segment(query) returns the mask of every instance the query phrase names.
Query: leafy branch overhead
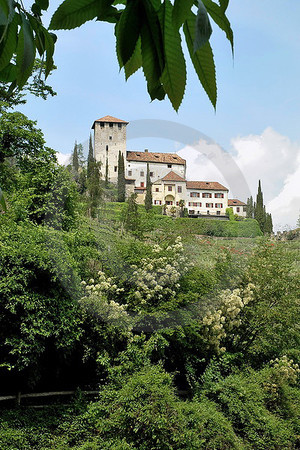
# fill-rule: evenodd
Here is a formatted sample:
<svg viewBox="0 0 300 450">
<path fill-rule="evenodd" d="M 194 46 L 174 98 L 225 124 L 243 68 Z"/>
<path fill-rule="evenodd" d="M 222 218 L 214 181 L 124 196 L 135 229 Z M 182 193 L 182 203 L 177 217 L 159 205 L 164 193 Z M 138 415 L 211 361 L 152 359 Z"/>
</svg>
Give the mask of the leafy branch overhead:
<svg viewBox="0 0 300 450">
<path fill-rule="evenodd" d="M 218 3 L 211 0 L 134 0 L 65 0 L 58 8 L 51 19 L 49 30 L 73 29 L 90 20 L 104 21 L 115 24 L 116 52 L 120 67 L 124 69 L 126 80 L 140 68 L 144 73 L 150 98 L 161 100 L 167 95 L 173 107 L 177 111 L 182 101 L 186 85 L 186 62 L 182 47 L 182 36 L 184 36 L 193 65 L 200 81 L 214 107 L 216 106 L 217 90 L 214 57 L 209 41 L 212 32 L 211 19 L 224 31 L 233 48 L 233 35 L 230 24 L 226 16 L 229 0 L 219 0 Z M 36 0 L 32 5 L 30 13 L 24 10 L 22 2 L 9 0 L 0 0 L 0 28 L 1 32 L 0 53 L 0 80 L 11 82 L 11 89 L 23 86 L 31 73 L 36 52 L 46 60 L 46 77 L 53 66 L 55 35 L 46 30 L 42 23 L 42 11 L 48 9 L 49 0 Z M 12 57 L 16 55 L 16 64 L 12 63 Z"/>
</svg>

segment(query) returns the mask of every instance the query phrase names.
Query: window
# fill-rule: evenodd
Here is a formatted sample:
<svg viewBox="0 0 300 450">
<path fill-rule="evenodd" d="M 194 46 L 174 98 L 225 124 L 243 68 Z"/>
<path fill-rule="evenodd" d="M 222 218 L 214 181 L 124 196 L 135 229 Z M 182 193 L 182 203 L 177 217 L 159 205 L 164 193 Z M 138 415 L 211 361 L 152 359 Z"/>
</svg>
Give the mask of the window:
<svg viewBox="0 0 300 450">
<path fill-rule="evenodd" d="M 221 203 L 215 203 L 215 208 L 223 208 L 223 204 Z"/>
<path fill-rule="evenodd" d="M 159 192 L 159 188 L 155 188 L 155 192 Z"/>
<path fill-rule="evenodd" d="M 105 124 L 104 123 L 100 123 L 100 127 L 103 128 L 104 128 Z"/>
<path fill-rule="evenodd" d="M 118 168 L 117 166 L 114 166 L 114 172 L 117 172 Z"/>
<path fill-rule="evenodd" d="M 109 127 L 112 128 L 113 128 L 113 123 L 109 123 Z"/>
<path fill-rule="evenodd" d="M 215 193 L 215 198 L 224 198 L 224 194 L 222 193 Z"/>
<path fill-rule="evenodd" d="M 122 124 L 118 124 L 118 128 L 121 129 L 122 128 Z"/>
<path fill-rule="evenodd" d="M 212 198 L 212 194 L 210 193 L 202 193 L 202 198 Z"/>
<path fill-rule="evenodd" d="M 218 210 L 216 214 L 219 215 L 222 213 Z"/>
<path fill-rule="evenodd" d="M 108 145 L 106 145 L 106 152 L 108 152 Z"/>
<path fill-rule="evenodd" d="M 157 205 L 161 205 L 161 201 L 159 200 L 154 200 L 154 204 Z"/>
<path fill-rule="evenodd" d="M 213 208 L 213 203 L 206 203 L 206 207 L 209 208 Z"/>
<path fill-rule="evenodd" d="M 132 170 L 129 170 L 128 172 L 128 176 L 132 176 Z"/>
<path fill-rule="evenodd" d="M 237 212 L 240 212 L 240 208 L 238 207 L 236 208 Z"/>
<path fill-rule="evenodd" d="M 173 205 L 173 201 L 166 201 L 166 205 L 168 205 L 172 206 Z"/>
<path fill-rule="evenodd" d="M 172 164 L 168 164 L 167 166 L 168 168 L 172 168 Z"/>
<path fill-rule="evenodd" d="M 172 191 L 172 186 L 169 185 L 168 187 L 168 191 Z"/>
<path fill-rule="evenodd" d="M 188 206 L 191 206 L 191 202 L 188 202 Z"/>
<path fill-rule="evenodd" d="M 193 207 L 197 207 L 198 205 L 198 203 L 197 202 L 193 202 L 192 205 Z"/>
<path fill-rule="evenodd" d="M 207 215 L 210 215 L 210 212 L 211 211 L 207 210 Z"/>
<path fill-rule="evenodd" d="M 196 212 L 193 210 L 189 210 L 189 214 L 192 215 Z"/>
<path fill-rule="evenodd" d="M 177 200 L 176 205 L 177 206 L 179 206 L 179 202 Z"/>
<path fill-rule="evenodd" d="M 141 171 L 140 174 L 141 177 L 144 177 L 144 171 Z"/>
<path fill-rule="evenodd" d="M 200 193 L 195 192 L 191 192 L 190 195 L 190 197 L 200 197 Z"/>
<path fill-rule="evenodd" d="M 109 140 L 112 140 L 112 136 L 109 136 Z"/>
<path fill-rule="evenodd" d="M 178 186 L 178 190 L 177 188 L 178 193 L 182 193 L 182 186 Z"/>
<path fill-rule="evenodd" d="M 150 177 L 153 177 L 154 176 L 154 172 L 150 172 Z"/>
<path fill-rule="evenodd" d="M 140 187 L 144 187 L 144 182 L 141 182 L 140 185 Z"/>
</svg>

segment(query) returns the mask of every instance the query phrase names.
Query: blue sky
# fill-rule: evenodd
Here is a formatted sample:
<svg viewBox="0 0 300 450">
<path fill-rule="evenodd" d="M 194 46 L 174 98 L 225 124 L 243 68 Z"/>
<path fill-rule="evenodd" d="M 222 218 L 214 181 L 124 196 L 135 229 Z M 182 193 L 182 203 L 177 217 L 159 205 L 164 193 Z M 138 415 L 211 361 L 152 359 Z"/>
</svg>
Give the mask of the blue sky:
<svg viewBox="0 0 300 450">
<path fill-rule="evenodd" d="M 58 68 L 48 81 L 59 95 L 46 101 L 29 97 L 26 106 L 18 108 L 32 119 L 36 119 L 45 136 L 48 145 L 61 153 L 71 153 L 75 139 L 81 143 L 87 140 L 93 121 L 105 115 L 111 115 L 130 121 L 142 119 L 156 119 L 172 121 L 194 128 L 211 138 L 225 150 L 240 158 L 238 142 L 257 142 L 269 128 L 273 133 L 270 143 L 275 136 L 289 142 L 285 150 L 291 153 L 286 170 L 265 194 L 268 201 L 274 200 L 284 188 L 286 181 L 297 171 L 300 142 L 300 91 L 299 87 L 300 73 L 300 30 L 299 26 L 300 10 L 300 0 L 231 0 L 227 13 L 234 31 L 235 55 L 232 60 L 230 45 L 223 33 L 216 26 L 211 40 L 217 68 L 218 96 L 217 109 L 215 113 L 191 66 L 188 62 L 188 80 L 185 97 L 178 113 L 174 112 L 168 100 L 150 102 L 142 72 L 136 73 L 125 83 L 123 72 L 119 72 L 115 54 L 115 44 L 112 24 L 91 22 L 75 30 L 58 32 L 58 41 L 56 46 L 55 61 Z M 148 148 L 153 151 L 177 151 L 184 146 L 173 141 L 156 138 L 140 138 L 128 140 L 128 149 L 139 149 Z M 264 171 L 247 174 L 253 181 L 253 186 L 257 184 L 257 175 L 261 176 L 268 187 L 269 167 Z M 260 150 L 266 154 L 274 176 L 277 166 L 270 156 L 272 149 L 268 144 Z M 61 1 L 51 1 L 51 11 L 55 10 Z M 299 209 L 299 197 L 295 198 L 295 210 Z M 245 152 L 252 151 L 249 143 Z M 294 223 L 297 212 L 289 222 Z"/>
</svg>

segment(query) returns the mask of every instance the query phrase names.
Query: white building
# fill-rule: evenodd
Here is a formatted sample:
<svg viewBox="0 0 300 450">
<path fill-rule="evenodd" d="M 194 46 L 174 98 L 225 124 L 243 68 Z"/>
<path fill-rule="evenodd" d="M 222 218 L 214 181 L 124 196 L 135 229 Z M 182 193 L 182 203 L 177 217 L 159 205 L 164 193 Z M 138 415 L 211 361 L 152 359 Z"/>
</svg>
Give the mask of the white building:
<svg viewBox="0 0 300 450">
<path fill-rule="evenodd" d="M 102 168 L 108 166 L 108 176 L 110 182 L 116 183 L 118 174 L 118 163 L 119 151 L 124 156 L 125 166 L 126 191 L 127 195 L 133 192 L 137 193 L 137 201 L 141 204 L 145 201 L 147 169 L 148 165 L 152 186 L 153 205 L 166 205 L 167 210 L 173 207 L 179 208 L 183 206 L 187 208 L 189 216 L 225 216 L 228 205 L 228 189 L 218 182 L 204 181 L 186 181 L 186 161 L 176 154 L 168 153 L 154 153 L 147 151 L 126 151 L 126 127 L 129 122 L 109 116 L 105 116 L 95 121 L 92 127 L 94 131 L 94 156 L 96 160 L 101 162 Z M 239 202 L 240 204 L 229 205 L 235 208 L 234 213 L 244 215 L 244 203 L 234 198 L 233 202 Z"/>
<path fill-rule="evenodd" d="M 232 208 L 233 209 L 233 213 L 243 217 L 246 217 L 246 207 L 247 205 L 243 202 L 237 199 L 228 199 L 228 207 Z"/>
</svg>

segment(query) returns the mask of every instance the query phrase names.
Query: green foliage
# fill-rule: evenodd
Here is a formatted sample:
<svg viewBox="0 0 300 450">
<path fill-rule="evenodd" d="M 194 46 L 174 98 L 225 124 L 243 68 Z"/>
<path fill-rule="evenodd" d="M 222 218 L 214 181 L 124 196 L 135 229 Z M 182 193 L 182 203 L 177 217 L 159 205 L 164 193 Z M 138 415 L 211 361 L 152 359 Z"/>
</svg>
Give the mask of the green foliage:
<svg viewBox="0 0 300 450">
<path fill-rule="evenodd" d="M 53 96 L 57 95 L 50 85 L 45 84 L 45 62 L 37 58 L 34 63 L 33 68 L 32 74 L 26 83 L 22 88 L 16 88 L 11 92 L 10 88 L 7 82 L 0 81 L 0 92 L 1 110 L 5 110 L 9 108 L 14 107 L 17 105 L 26 103 L 26 94 L 29 93 L 46 100 L 49 96 Z M 54 65 L 53 69 L 57 68 Z M 50 74 L 53 72 L 51 70 Z"/>
<path fill-rule="evenodd" d="M 11 157 L 15 157 L 19 165 L 28 157 L 37 157 L 40 151 L 44 146 L 45 142 L 41 130 L 36 128 L 36 122 L 28 119 L 26 116 L 18 112 L 11 113 L 3 112 L 0 118 L 0 164 L 4 162 L 5 158 Z"/>
<path fill-rule="evenodd" d="M 77 173 L 78 175 L 79 167 L 78 150 L 78 146 L 76 140 L 74 146 L 74 147 L 72 155 L 72 168 L 76 175 Z"/>
<path fill-rule="evenodd" d="M 125 168 L 124 155 L 119 150 L 118 161 L 118 177 L 117 181 L 118 197 L 118 202 L 125 202 Z"/>
<path fill-rule="evenodd" d="M 236 346 L 246 354 L 253 363 L 260 364 L 289 349 L 295 349 L 299 347 L 299 333 L 298 324 L 300 319 L 298 294 L 299 290 L 299 279 L 298 274 L 291 270 L 293 263 L 293 256 L 284 247 L 264 242 L 257 248 L 249 262 L 249 266 L 244 275 L 244 283 L 251 282 L 254 286 L 254 300 L 243 311 L 241 328 L 239 332 L 240 336 Z"/>
<path fill-rule="evenodd" d="M 4 196 L 3 195 L 1 188 L 0 189 L 0 205 L 3 211 L 6 212 L 7 210 L 7 208 Z"/>
<path fill-rule="evenodd" d="M 0 80 L 5 83 L 10 83 L 10 93 L 13 93 L 15 88 L 20 89 L 24 86 L 34 70 L 34 64 L 37 51 L 41 58 L 45 58 L 46 63 L 45 68 L 45 79 L 54 67 L 53 59 L 54 47 L 56 36 L 48 32 L 41 22 L 42 10 L 48 8 L 48 2 L 42 4 L 41 0 L 38 0 L 32 4 L 31 12 L 27 11 L 21 2 L 12 2 L 8 0 L 1 1 L 1 41 L 0 64 Z"/>
<path fill-rule="evenodd" d="M 230 422 L 236 434 L 241 437 L 246 448 L 266 448 L 270 449 L 285 448 L 294 448 L 296 438 L 292 423 L 270 408 L 270 388 L 272 384 L 277 389 L 278 385 L 274 383 L 274 370 L 266 370 L 259 372 L 250 372 L 250 375 L 246 374 L 242 374 L 230 375 L 214 383 L 209 387 L 204 386 L 199 399 L 208 398 L 216 404 L 218 408 Z M 280 401 L 283 405 L 289 400 L 283 395 Z M 281 381 L 280 386 L 287 384 Z"/>
<path fill-rule="evenodd" d="M 254 218 L 254 208 L 253 199 L 251 195 L 250 198 L 247 199 L 246 213 L 246 217 L 249 218 Z"/>
<path fill-rule="evenodd" d="M 70 350 L 81 333 L 78 327 L 79 318 L 75 301 L 79 291 L 79 280 L 72 268 L 74 263 L 60 235 L 49 229 L 28 224 L 19 227 L 8 220 L 1 225 L 0 268 L 1 274 L 0 293 L 1 303 L 0 307 L 1 337 L 1 364 L 15 372 L 23 372 L 26 368 L 24 384 L 33 384 L 45 368 L 40 366 L 41 359 L 53 344 L 57 358 L 61 358 L 64 352 Z"/>
<path fill-rule="evenodd" d="M 150 173 L 149 164 L 147 164 L 147 168 L 146 187 L 145 204 L 145 208 L 147 212 L 151 210 L 152 208 L 152 185 L 150 177 Z"/>
<path fill-rule="evenodd" d="M 233 211 L 233 208 L 229 207 L 226 210 L 226 214 L 229 218 L 230 221 L 234 221 L 235 219 Z"/>
<path fill-rule="evenodd" d="M 137 194 L 131 194 L 127 201 L 127 207 L 124 214 L 124 226 L 125 230 L 132 234 L 138 237 L 141 233 L 141 223 L 140 216 L 138 210 L 138 206 L 136 202 L 136 200 Z"/>
<path fill-rule="evenodd" d="M 215 108 L 217 94 L 214 59 L 209 41 L 212 31 L 209 15 L 225 33 L 230 42 L 233 50 L 233 34 L 226 13 L 227 3 L 223 2 L 219 5 L 211 0 L 207 0 L 198 2 L 198 11 L 195 15 L 191 10 L 195 2 L 184 0 L 177 0 L 173 3 L 169 0 L 145 1 L 121 1 L 113 2 L 109 0 L 96 1 L 92 0 L 65 0 L 58 8 L 51 19 L 50 29 L 70 29 L 80 26 L 87 21 L 94 19 L 115 23 L 116 47 L 119 66 L 124 69 L 126 79 L 142 67 L 146 79 L 148 92 L 151 100 L 157 99 L 161 100 L 167 95 L 174 109 L 178 110 L 184 96 L 186 81 L 186 65 L 182 47 L 180 30 L 182 26 L 191 59 L 198 77 Z"/>
<path fill-rule="evenodd" d="M 101 166 L 100 162 L 93 161 L 95 162 L 90 163 L 90 174 L 87 183 L 89 197 L 88 200 L 88 210 L 90 217 L 95 218 L 97 217 L 97 211 L 100 204 L 102 198 L 101 175 Z"/>
<path fill-rule="evenodd" d="M 92 167 L 95 161 L 94 158 L 94 154 L 92 141 L 92 137 L 90 134 L 89 143 L 89 149 L 87 161 L 87 179 L 89 180 L 92 174 Z"/>
</svg>

